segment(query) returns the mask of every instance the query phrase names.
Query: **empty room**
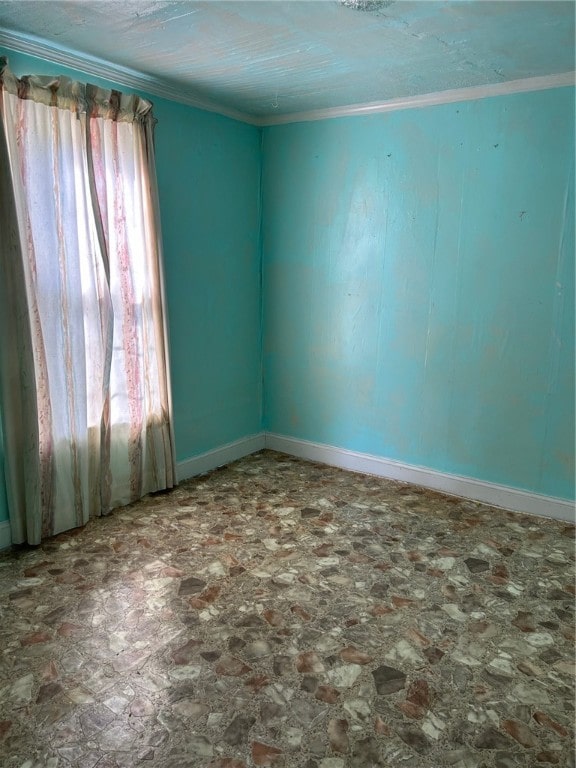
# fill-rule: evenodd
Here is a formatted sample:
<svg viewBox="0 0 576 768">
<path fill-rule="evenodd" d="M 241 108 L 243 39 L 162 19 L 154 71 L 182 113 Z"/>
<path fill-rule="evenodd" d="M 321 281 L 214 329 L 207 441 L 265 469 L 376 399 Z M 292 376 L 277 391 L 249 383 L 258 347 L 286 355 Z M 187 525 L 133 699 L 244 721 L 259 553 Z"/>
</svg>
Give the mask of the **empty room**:
<svg viewBox="0 0 576 768">
<path fill-rule="evenodd" d="M 562 1 L 196 0 L 0 0 L 0 760 L 1 768 L 575 768 L 575 3 Z"/>
</svg>

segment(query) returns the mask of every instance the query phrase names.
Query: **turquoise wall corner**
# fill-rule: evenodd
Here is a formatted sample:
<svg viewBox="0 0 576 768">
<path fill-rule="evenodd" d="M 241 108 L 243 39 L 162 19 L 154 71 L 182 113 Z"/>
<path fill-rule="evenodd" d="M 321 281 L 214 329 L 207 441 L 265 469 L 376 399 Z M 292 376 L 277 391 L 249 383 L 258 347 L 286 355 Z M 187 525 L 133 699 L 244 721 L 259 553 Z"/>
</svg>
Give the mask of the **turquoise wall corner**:
<svg viewBox="0 0 576 768">
<path fill-rule="evenodd" d="M 171 352 L 171 368 L 177 459 L 184 460 L 262 430 L 565 499 L 574 498 L 574 88 L 564 88 L 389 113 L 260 128 L 152 96 L 157 119 L 156 144 Z M 28 56 L 2 50 L 16 74 L 61 72 L 84 80 L 103 81 Z M 4 487 L 0 481 L 0 523 L 7 519 Z"/>
<path fill-rule="evenodd" d="M 397 112 L 272 127 L 264 130 L 263 197 L 265 427 L 268 431 L 561 498 L 574 498 L 574 89 L 564 88 Z"/>
</svg>

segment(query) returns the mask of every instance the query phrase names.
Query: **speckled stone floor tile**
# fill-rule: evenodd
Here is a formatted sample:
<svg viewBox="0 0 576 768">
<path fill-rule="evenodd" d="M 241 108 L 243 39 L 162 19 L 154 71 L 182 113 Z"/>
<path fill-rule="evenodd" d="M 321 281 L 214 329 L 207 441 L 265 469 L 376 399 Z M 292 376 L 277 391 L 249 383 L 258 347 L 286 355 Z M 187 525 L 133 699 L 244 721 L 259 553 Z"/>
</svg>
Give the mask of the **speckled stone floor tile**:
<svg viewBox="0 0 576 768">
<path fill-rule="evenodd" d="M 183 484 L 170 493 L 157 494 L 34 548 L 23 548 L 0 555 L 0 625 L 2 660 L 0 671 L 0 764 L 5 768 L 187 768 L 371 768 L 520 768 L 574 765 L 574 526 L 507 512 L 398 483 L 347 472 L 265 451 Z"/>
</svg>

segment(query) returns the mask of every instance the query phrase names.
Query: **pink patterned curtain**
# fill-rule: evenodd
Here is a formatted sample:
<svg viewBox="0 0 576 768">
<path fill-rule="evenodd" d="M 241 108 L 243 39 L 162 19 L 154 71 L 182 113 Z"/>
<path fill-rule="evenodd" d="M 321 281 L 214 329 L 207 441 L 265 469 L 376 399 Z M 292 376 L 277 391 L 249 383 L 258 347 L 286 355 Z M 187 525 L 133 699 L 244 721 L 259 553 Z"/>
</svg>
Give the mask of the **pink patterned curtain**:
<svg viewBox="0 0 576 768">
<path fill-rule="evenodd" d="M 89 518 L 175 484 L 174 453 L 158 207 L 154 162 L 152 105 L 143 99 L 62 78 L 28 77 L 17 80 L 0 58 L 0 365 L 7 490 L 13 542 L 37 544 L 45 537 L 85 524 Z"/>
</svg>

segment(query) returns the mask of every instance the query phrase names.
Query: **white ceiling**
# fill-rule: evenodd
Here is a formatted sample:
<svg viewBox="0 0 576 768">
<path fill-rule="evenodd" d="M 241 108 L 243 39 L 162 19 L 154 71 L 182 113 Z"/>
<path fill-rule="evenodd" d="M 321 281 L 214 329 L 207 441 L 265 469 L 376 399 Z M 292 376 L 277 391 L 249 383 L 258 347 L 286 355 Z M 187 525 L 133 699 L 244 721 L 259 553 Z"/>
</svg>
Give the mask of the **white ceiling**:
<svg viewBox="0 0 576 768">
<path fill-rule="evenodd" d="M 93 63 L 102 60 L 146 76 L 171 97 L 180 92 L 186 101 L 195 100 L 211 108 L 256 119 L 415 96 L 421 94 L 558 74 L 574 71 L 575 3 L 551 0 L 529 2 L 473 0 L 461 2 L 394 2 L 390 0 L 235 0 L 152 2 L 148 0 L 94 1 L 0 0 L 0 43 L 31 52 L 45 49 L 47 58 L 67 62 L 71 52 L 81 52 Z"/>
</svg>

